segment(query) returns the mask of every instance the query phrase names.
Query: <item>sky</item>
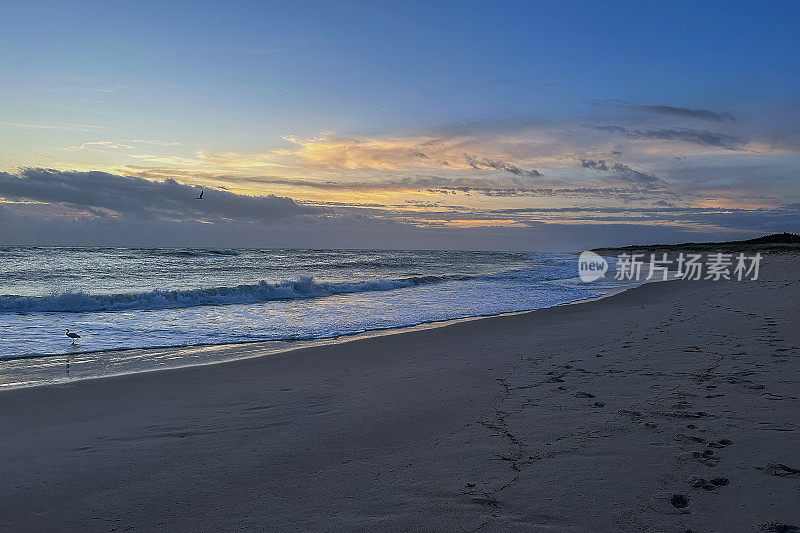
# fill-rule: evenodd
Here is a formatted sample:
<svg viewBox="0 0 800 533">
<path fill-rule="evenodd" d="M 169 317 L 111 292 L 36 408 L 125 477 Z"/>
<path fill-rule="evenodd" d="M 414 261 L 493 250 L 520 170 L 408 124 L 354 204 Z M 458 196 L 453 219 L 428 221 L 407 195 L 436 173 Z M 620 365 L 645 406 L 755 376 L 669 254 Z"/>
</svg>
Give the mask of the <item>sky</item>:
<svg viewBox="0 0 800 533">
<path fill-rule="evenodd" d="M 353 248 L 434 248 L 572 250 L 615 244 L 744 238 L 780 231 L 800 232 L 800 49 L 796 28 L 799 3 L 691 2 L 8 2 L 0 6 L 0 244 Z"/>
</svg>

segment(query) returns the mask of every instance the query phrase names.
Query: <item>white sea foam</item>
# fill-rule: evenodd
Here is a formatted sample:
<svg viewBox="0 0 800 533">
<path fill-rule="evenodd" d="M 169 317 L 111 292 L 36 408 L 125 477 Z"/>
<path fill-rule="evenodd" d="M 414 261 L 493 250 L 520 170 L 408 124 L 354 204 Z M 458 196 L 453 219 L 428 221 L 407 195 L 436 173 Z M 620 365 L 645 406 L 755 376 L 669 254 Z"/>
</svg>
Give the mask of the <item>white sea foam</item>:
<svg viewBox="0 0 800 533">
<path fill-rule="evenodd" d="M 456 275 L 434 276 L 417 276 L 405 278 L 325 283 L 316 281 L 308 275 L 295 280 L 286 280 L 276 283 L 269 283 L 263 280 L 258 283 L 182 290 L 154 290 L 136 293 L 102 294 L 92 294 L 81 291 L 67 291 L 40 296 L 0 295 L 0 313 L 65 312 L 88 312 L 165 309 L 189 307 L 254 303 L 278 300 L 321 297 L 342 294 L 383 291 L 450 281 L 480 280 L 485 281 L 545 281 L 567 277 L 569 272 L 560 264 L 558 268 L 514 269 L 493 274 L 477 276 Z"/>
<path fill-rule="evenodd" d="M 596 296 L 611 289 L 598 283 L 587 286 L 566 281 L 577 276 L 576 256 L 517 252 L 382 251 L 370 250 L 253 250 L 90 248 L 9 248 L 0 249 L 0 326 L 0 358 L 112 349 L 316 338 L 451 319 L 541 308 Z M 75 345 L 64 334 L 65 327 L 82 335 Z"/>
<path fill-rule="evenodd" d="M 402 279 L 335 283 L 318 283 L 311 277 L 303 277 L 295 281 L 284 281 L 272 284 L 265 281 L 231 287 L 219 287 L 183 290 L 156 290 L 144 292 L 103 295 L 94 295 L 83 292 L 66 292 L 37 297 L 19 296 L 0 296 L 0 313 L 61 312 L 85 312 L 164 309 L 203 306 L 257 303 L 274 300 L 321 297 L 339 294 L 390 290 L 443 281 L 442 277 L 428 276 Z"/>
</svg>

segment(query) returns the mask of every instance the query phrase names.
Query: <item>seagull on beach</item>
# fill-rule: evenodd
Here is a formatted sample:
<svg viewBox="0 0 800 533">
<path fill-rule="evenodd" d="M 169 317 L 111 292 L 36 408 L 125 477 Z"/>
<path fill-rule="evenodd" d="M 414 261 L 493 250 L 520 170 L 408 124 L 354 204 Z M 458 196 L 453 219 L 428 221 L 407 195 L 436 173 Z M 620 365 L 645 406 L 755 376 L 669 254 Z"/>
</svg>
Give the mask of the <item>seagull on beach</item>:
<svg viewBox="0 0 800 533">
<path fill-rule="evenodd" d="M 82 337 L 81 336 L 73 332 L 72 334 L 69 330 L 70 329 L 66 329 L 66 333 L 65 331 L 66 336 L 67 336 L 72 339 L 72 343 L 74 346 L 76 338 L 77 339 Z"/>
<path fill-rule="evenodd" d="M 201 200 L 203 197 L 204 190 L 202 188 L 201 191 L 198 197 L 194 198 L 197 200 Z"/>
</svg>

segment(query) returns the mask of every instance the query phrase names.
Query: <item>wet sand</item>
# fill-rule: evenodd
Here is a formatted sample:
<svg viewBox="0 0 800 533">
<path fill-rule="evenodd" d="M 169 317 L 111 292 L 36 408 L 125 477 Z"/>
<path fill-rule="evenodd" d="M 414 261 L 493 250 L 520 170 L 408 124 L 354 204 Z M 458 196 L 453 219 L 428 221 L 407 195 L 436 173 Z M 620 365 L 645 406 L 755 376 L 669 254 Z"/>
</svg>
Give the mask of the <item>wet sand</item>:
<svg viewBox="0 0 800 533">
<path fill-rule="evenodd" d="M 225 363 L 0 392 L 0 528 L 11 530 L 222 529 L 296 530 L 583 531 L 792 531 L 781 527 L 800 524 L 800 287 L 797 256 L 770 257 L 762 267 L 762 279 L 754 282 L 672 282 L 647 285 L 602 300 L 503 317 L 492 318 Z"/>
</svg>

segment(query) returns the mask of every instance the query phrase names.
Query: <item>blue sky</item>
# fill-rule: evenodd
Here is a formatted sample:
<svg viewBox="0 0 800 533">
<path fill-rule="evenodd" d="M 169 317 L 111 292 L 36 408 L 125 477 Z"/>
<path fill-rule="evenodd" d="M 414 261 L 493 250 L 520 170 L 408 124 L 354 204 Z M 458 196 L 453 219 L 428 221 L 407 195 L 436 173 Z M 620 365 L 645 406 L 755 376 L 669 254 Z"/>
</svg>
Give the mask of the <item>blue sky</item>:
<svg viewBox="0 0 800 533">
<path fill-rule="evenodd" d="M 389 223 L 414 235 L 425 229 L 461 231 L 469 248 L 469 228 L 527 237 L 543 245 L 541 224 L 608 226 L 596 239 L 622 238 L 638 224 L 666 226 L 664 241 L 693 235 L 747 235 L 780 226 L 798 202 L 798 68 L 797 3 L 673 2 L 322 2 L 288 3 L 123 2 L 7 2 L 2 8 L 0 162 L 6 181 L 30 179 L 18 169 L 32 167 L 81 172 L 103 171 L 113 180 L 128 176 L 231 191 L 242 196 L 287 196 L 302 205 L 332 211 L 341 223 L 371 217 L 379 243 Z M 724 209 L 718 218 L 641 218 L 642 209 Z M 7 195 L 0 180 L 6 216 L 31 217 L 43 198 Z M 98 216 L 127 216 L 104 205 L 82 205 L 76 200 L 59 206 L 86 224 Z M 569 208 L 619 209 L 613 216 L 551 214 Z M 157 215 L 170 220 L 198 217 L 179 211 Z M 631 172 L 658 178 L 643 188 Z M 551 209 L 550 214 L 513 214 L 532 208 Z M 525 194 L 498 196 L 513 187 Z M 474 247 L 486 247 L 485 239 L 476 237 Z"/>
</svg>

